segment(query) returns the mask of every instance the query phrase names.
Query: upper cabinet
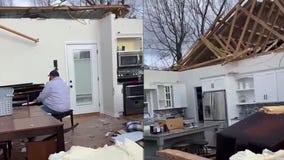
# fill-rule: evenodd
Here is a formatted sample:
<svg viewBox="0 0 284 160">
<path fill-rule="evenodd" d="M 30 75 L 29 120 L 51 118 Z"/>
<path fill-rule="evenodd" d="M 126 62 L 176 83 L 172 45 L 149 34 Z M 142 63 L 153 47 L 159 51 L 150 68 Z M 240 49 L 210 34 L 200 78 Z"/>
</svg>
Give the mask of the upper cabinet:
<svg viewBox="0 0 284 160">
<path fill-rule="evenodd" d="M 225 89 L 225 78 L 223 77 L 217 77 L 219 78 L 215 78 L 205 79 L 201 80 L 202 86 L 202 90 L 203 92 L 208 91 L 222 90 Z"/>
<path fill-rule="evenodd" d="M 280 71 L 276 71 L 276 82 L 277 90 L 278 100 L 280 101 L 284 101 L 284 70 L 278 70 Z"/>
<path fill-rule="evenodd" d="M 157 104 L 159 104 L 155 108 L 159 110 L 162 109 L 168 109 L 185 107 L 187 106 L 186 101 L 186 89 L 184 84 L 158 84 L 157 87 Z"/>
<path fill-rule="evenodd" d="M 252 75 L 248 75 L 244 76 L 237 78 L 237 89 L 238 103 L 243 104 L 251 103 L 255 103 L 254 79 Z"/>
<path fill-rule="evenodd" d="M 274 102 L 278 100 L 277 94 L 276 77 L 275 71 L 270 71 L 272 72 L 267 72 L 257 73 L 254 75 L 254 79 L 255 97 L 255 101 L 258 102 Z"/>
<path fill-rule="evenodd" d="M 142 37 L 118 37 L 117 40 L 117 51 L 120 52 L 141 52 L 143 49 Z"/>
<path fill-rule="evenodd" d="M 283 83 L 284 79 L 284 70 L 282 69 L 283 70 L 278 70 L 270 71 L 255 73 L 250 76 L 243 76 L 243 78 L 239 78 L 236 80 L 238 87 L 236 91 L 238 96 L 238 105 L 256 103 L 264 103 L 284 101 L 284 87 Z"/>
<path fill-rule="evenodd" d="M 173 87 L 173 104 L 174 108 L 187 107 L 186 96 L 187 95 L 186 92 L 186 88 L 184 84 L 174 84 Z"/>
</svg>

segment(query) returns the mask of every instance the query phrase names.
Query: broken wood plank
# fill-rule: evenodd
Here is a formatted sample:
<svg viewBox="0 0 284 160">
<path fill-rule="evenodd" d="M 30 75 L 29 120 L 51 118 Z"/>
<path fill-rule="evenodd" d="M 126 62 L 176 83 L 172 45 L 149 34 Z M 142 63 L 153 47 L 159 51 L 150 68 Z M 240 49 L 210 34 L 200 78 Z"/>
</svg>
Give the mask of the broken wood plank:
<svg viewBox="0 0 284 160">
<path fill-rule="evenodd" d="M 279 39 L 276 39 L 270 46 L 266 48 L 264 52 L 267 52 L 268 51 L 278 43 Z"/>
<path fill-rule="evenodd" d="M 225 60 L 222 65 L 224 65 L 232 61 L 233 61 L 247 53 L 254 50 L 252 49 L 254 48 L 248 48 L 238 53 L 233 54 L 235 55 L 230 55 L 225 58 Z"/>
<path fill-rule="evenodd" d="M 218 58 L 210 60 L 196 64 L 182 68 L 181 67 L 180 71 L 183 71 L 196 68 L 201 67 L 207 66 L 210 65 L 221 62 L 221 61 L 225 60 L 225 57 L 220 57 L 222 58 Z"/>
<path fill-rule="evenodd" d="M 33 38 L 29 36 L 28 36 L 17 31 L 11 29 L 2 25 L 0 25 L 0 28 L 15 34 L 30 40 L 35 42 L 35 43 L 39 42 L 39 39 L 37 38 L 38 39 L 34 38 Z"/>
<path fill-rule="evenodd" d="M 200 156 L 185 152 L 177 150 L 171 149 L 166 149 L 164 150 L 158 151 L 156 154 L 161 157 L 166 158 L 170 160 L 209 160 L 211 159 L 205 158 Z"/>
</svg>

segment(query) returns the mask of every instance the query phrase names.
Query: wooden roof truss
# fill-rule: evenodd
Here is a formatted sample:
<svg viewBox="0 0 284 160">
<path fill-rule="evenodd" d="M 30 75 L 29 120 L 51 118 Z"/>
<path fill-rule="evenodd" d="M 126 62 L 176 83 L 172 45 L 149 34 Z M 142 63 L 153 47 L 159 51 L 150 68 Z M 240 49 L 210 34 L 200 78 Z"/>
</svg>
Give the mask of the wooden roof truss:
<svg viewBox="0 0 284 160">
<path fill-rule="evenodd" d="M 240 0 L 227 15 L 222 18 L 218 18 L 207 32 L 206 34 L 202 35 L 182 61 L 180 70 L 185 70 L 194 68 L 222 63 L 223 64 L 251 57 L 270 53 L 274 50 L 284 47 L 284 22 L 284 1 L 280 0 L 263 0 L 262 2 L 255 0 Z"/>
</svg>

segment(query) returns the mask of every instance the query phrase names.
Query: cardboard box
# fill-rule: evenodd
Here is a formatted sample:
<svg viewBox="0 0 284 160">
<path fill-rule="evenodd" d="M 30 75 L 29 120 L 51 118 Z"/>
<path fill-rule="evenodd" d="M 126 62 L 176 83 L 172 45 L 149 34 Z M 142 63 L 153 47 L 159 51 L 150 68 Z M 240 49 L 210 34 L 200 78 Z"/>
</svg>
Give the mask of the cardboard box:
<svg viewBox="0 0 284 160">
<path fill-rule="evenodd" d="M 179 117 L 181 118 L 173 118 L 164 120 L 160 120 L 161 125 L 162 124 L 165 124 L 168 130 L 170 130 L 182 128 L 184 127 L 183 120 L 183 118 Z"/>
</svg>

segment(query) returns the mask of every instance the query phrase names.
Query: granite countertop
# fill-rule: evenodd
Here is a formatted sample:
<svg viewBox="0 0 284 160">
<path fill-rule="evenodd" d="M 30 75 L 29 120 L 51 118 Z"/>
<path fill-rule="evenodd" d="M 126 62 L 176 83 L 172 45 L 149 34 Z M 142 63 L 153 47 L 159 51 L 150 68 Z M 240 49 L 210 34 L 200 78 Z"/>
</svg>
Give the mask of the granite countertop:
<svg viewBox="0 0 284 160">
<path fill-rule="evenodd" d="M 144 139 L 152 137 L 152 138 L 157 137 L 164 137 L 173 135 L 178 134 L 176 135 L 183 134 L 189 134 L 203 131 L 208 130 L 214 128 L 219 128 L 217 127 L 221 124 L 217 122 L 213 122 L 211 123 L 205 123 L 207 124 L 202 123 L 198 123 L 196 126 L 192 127 L 186 127 L 178 129 L 171 130 L 168 132 L 163 133 L 159 134 L 151 134 L 150 131 L 150 126 L 144 126 Z"/>
</svg>

